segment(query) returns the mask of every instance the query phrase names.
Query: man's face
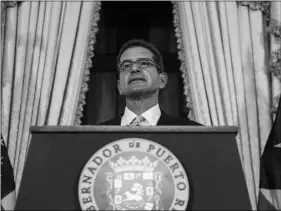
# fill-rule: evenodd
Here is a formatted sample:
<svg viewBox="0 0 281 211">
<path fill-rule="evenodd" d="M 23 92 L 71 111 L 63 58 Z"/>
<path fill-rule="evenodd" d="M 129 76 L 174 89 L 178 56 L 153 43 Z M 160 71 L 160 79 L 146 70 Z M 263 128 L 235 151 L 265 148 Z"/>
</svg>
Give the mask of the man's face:
<svg viewBox="0 0 281 211">
<path fill-rule="evenodd" d="M 124 71 L 120 70 L 118 84 L 118 88 L 120 95 L 124 95 L 126 97 L 138 97 L 158 93 L 160 89 L 164 88 L 167 82 L 167 75 L 164 73 L 158 73 L 157 67 L 153 65 L 145 68 L 139 68 L 135 62 L 129 71 Z M 149 50 L 143 47 L 132 47 L 123 52 L 120 58 L 120 63 L 124 62 L 134 62 L 140 59 L 150 59 L 154 61 L 153 57 L 153 53 Z"/>
</svg>

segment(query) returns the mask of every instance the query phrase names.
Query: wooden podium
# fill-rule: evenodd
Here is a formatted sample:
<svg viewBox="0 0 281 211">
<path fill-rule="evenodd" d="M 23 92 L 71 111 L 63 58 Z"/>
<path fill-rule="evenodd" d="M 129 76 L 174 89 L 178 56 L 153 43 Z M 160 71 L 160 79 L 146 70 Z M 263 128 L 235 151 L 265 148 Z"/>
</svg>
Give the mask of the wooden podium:
<svg viewBox="0 0 281 211">
<path fill-rule="evenodd" d="M 81 210 L 78 194 L 78 186 L 80 175 L 82 170 L 93 154 L 106 145 L 117 140 L 123 139 L 134 138 L 146 139 L 159 144 L 170 150 L 177 158 L 181 163 L 187 173 L 190 187 L 190 192 L 187 209 L 190 210 L 252 210 L 251 206 L 235 137 L 237 133 L 237 127 L 214 127 L 192 126 L 172 126 L 142 127 L 134 128 L 130 127 L 110 126 L 46 126 L 42 127 L 31 127 L 32 137 L 20 187 L 16 205 L 16 210 Z"/>
</svg>

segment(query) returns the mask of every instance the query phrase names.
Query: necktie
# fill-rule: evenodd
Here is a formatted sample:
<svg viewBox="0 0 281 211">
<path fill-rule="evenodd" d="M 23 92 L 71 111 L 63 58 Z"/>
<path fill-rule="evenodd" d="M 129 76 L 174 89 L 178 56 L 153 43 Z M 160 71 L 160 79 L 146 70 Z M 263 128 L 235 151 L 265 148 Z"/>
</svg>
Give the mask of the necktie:
<svg viewBox="0 0 281 211">
<path fill-rule="evenodd" d="M 146 119 L 142 116 L 137 116 L 131 121 L 130 126 L 148 126 L 150 125 Z"/>
</svg>

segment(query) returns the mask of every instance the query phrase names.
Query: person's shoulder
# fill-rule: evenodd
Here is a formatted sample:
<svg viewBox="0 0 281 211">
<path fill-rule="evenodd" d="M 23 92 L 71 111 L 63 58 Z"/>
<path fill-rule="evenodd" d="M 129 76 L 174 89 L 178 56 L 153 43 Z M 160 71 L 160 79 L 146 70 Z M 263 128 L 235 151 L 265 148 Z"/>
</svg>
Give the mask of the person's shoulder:
<svg viewBox="0 0 281 211">
<path fill-rule="evenodd" d="M 121 118 L 119 117 L 118 117 L 104 121 L 101 122 L 96 125 L 120 125 L 121 121 Z"/>
<path fill-rule="evenodd" d="M 175 116 L 173 121 L 177 124 L 180 125 L 190 125 L 197 126 L 201 126 L 203 125 L 198 122 L 191 120 L 188 118 L 175 118 Z"/>
<path fill-rule="evenodd" d="M 169 115 L 163 111 L 162 110 L 161 114 L 158 124 L 159 125 L 182 125 L 203 126 L 203 125 L 195 121 L 188 119 L 190 118 L 174 117 Z"/>
</svg>

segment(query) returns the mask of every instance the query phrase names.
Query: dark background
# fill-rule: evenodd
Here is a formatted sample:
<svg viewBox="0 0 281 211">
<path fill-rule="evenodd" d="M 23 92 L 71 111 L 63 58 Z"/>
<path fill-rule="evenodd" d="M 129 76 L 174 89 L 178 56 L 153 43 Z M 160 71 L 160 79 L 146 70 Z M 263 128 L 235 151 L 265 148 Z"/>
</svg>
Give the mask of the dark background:
<svg viewBox="0 0 281 211">
<path fill-rule="evenodd" d="M 185 98 L 183 92 L 183 81 L 181 77 L 180 64 L 177 53 L 178 53 L 173 21 L 173 15 L 172 11 L 173 7 L 171 2 L 126 2 L 101 2 L 100 19 L 98 23 L 99 30 L 96 36 L 96 42 L 92 62 L 93 66 L 90 70 L 90 79 L 88 83 L 89 89 L 86 95 L 86 103 L 82 120 L 82 125 L 91 125 L 113 118 L 117 115 L 120 115 L 124 110 L 125 102 L 124 97 L 120 97 L 116 85 L 117 78 L 116 72 L 117 70 L 116 59 L 119 50 L 124 43 L 129 40 L 135 38 L 144 39 L 153 43 L 158 49 L 163 56 L 165 71 L 168 73 L 169 79 L 167 86 L 160 94 L 159 101 L 161 108 L 169 114 L 178 117 L 186 117 L 188 110 L 185 105 Z"/>
</svg>

